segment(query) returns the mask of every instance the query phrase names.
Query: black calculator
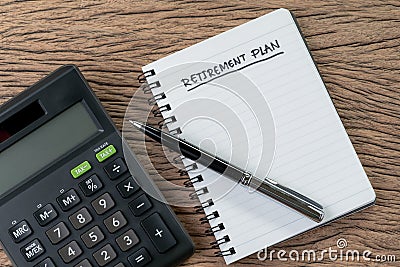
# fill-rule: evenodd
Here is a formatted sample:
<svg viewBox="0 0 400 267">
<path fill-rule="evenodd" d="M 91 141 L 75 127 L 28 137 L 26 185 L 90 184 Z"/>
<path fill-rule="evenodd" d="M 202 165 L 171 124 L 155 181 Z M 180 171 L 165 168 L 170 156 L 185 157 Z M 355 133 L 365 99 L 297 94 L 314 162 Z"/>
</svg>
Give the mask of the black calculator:
<svg viewBox="0 0 400 267">
<path fill-rule="evenodd" d="M 158 267 L 178 265 L 193 254 L 194 248 L 192 241 L 178 221 L 170 207 L 162 201 L 162 195 L 140 165 L 132 152 L 127 153 L 123 138 L 76 66 L 65 65 L 0 107 L 0 239 L 4 249 L 15 266 L 53 267 L 58 266 L 88 267 L 92 266 L 131 267 L 153 266 Z"/>
</svg>

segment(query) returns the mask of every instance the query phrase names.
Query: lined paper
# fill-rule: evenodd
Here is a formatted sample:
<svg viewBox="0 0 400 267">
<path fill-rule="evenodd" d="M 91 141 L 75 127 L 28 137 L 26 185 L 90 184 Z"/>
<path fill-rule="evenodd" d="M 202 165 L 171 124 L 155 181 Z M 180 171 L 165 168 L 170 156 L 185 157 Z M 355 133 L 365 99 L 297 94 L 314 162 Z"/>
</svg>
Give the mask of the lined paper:
<svg viewBox="0 0 400 267">
<path fill-rule="evenodd" d="M 177 122 L 168 125 L 169 130 L 180 127 L 182 131 L 181 137 L 260 177 L 269 177 L 313 199 L 323 205 L 326 214 L 323 222 L 318 224 L 265 196 L 253 192 L 202 166 L 198 170 L 188 173 L 191 178 L 201 173 L 205 181 L 195 184 L 195 190 L 207 187 L 209 193 L 199 196 L 200 201 L 213 199 L 214 205 L 205 209 L 206 215 L 218 210 L 220 217 L 210 222 L 211 227 L 223 223 L 226 229 L 215 233 L 216 240 L 228 234 L 231 241 L 220 246 L 221 252 L 233 247 L 237 253 L 224 257 L 227 265 L 260 250 L 375 202 L 375 194 L 350 141 L 290 12 L 285 9 L 280 9 L 145 66 L 142 71 L 154 69 L 157 75 L 147 79 L 149 83 L 159 81 L 162 87 L 151 90 L 153 94 L 165 93 L 166 98 L 156 102 L 160 106 L 169 104 L 172 110 L 163 113 L 164 118 L 175 115 Z M 205 78 L 202 82 L 185 85 L 182 79 L 189 79 L 190 75 L 217 66 L 244 53 L 246 60 L 229 69 L 229 74 Z M 275 42 L 279 42 L 279 48 L 272 49 L 264 55 L 253 58 L 250 53 L 257 47 Z M 184 164 L 192 164 L 190 160 L 184 159 Z"/>
</svg>

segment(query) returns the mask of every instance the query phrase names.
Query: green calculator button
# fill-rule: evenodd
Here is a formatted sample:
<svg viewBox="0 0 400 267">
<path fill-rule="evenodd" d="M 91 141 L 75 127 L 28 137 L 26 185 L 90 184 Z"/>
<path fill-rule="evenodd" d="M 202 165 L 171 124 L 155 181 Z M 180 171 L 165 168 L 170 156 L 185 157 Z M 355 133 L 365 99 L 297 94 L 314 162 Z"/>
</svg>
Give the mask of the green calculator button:
<svg viewBox="0 0 400 267">
<path fill-rule="evenodd" d="M 104 161 L 113 155 L 117 152 L 115 147 L 113 145 L 109 145 L 109 146 L 102 150 L 96 154 L 96 157 L 99 162 L 103 162 Z"/>
<path fill-rule="evenodd" d="M 88 161 L 84 161 L 84 162 L 77 166 L 71 170 L 71 174 L 74 178 L 78 178 L 79 177 L 90 170 L 92 168 L 89 162 Z"/>
</svg>

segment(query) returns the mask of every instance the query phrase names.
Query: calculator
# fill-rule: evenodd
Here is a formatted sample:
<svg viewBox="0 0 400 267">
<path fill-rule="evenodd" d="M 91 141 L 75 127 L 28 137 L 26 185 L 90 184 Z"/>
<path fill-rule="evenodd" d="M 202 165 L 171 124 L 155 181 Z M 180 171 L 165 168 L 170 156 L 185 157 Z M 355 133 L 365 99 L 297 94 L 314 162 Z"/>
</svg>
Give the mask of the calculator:
<svg viewBox="0 0 400 267">
<path fill-rule="evenodd" d="M 53 267 L 58 266 L 88 267 L 92 266 L 131 267 L 153 266 L 160 267 L 178 265 L 193 254 L 194 246 L 189 236 L 178 221 L 170 207 L 162 201 L 162 196 L 130 150 L 126 153 L 123 138 L 76 66 L 65 65 L 0 107 L 0 238 L 2 246 L 15 266 Z"/>
</svg>

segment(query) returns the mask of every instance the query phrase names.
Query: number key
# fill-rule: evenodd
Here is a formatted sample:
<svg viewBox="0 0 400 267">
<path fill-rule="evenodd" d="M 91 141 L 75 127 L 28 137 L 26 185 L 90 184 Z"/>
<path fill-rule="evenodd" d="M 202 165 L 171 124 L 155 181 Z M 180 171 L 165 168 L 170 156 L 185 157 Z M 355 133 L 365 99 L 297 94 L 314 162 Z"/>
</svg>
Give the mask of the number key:
<svg viewBox="0 0 400 267">
<path fill-rule="evenodd" d="M 52 260 L 51 258 L 46 258 L 46 259 L 42 261 L 36 265 L 34 266 L 37 267 L 56 267 L 56 266 Z"/>
<path fill-rule="evenodd" d="M 117 231 L 123 227 L 127 224 L 127 221 L 122 212 L 118 211 L 103 221 L 106 227 L 110 233 L 113 233 Z"/>
<path fill-rule="evenodd" d="M 125 252 L 126 251 L 130 249 L 134 246 L 139 243 L 139 239 L 135 233 L 134 230 L 131 229 L 129 230 L 116 239 L 116 241 L 121 250 Z"/>
<path fill-rule="evenodd" d="M 93 254 L 93 256 L 100 267 L 101 266 L 105 266 L 117 257 L 116 253 L 112 247 L 108 244 Z"/>
<path fill-rule="evenodd" d="M 56 244 L 60 242 L 66 238 L 70 235 L 70 232 L 64 222 L 61 222 L 59 223 L 47 231 L 46 230 L 46 234 L 52 243 L 52 244 Z"/>
<path fill-rule="evenodd" d="M 91 263 L 86 259 L 84 259 L 84 260 L 80 262 L 76 265 L 73 267 L 92 267 Z"/>
<path fill-rule="evenodd" d="M 81 238 L 85 244 L 88 248 L 92 248 L 93 247 L 99 243 L 105 238 L 104 235 L 98 226 L 95 226 L 82 235 Z"/>
<path fill-rule="evenodd" d="M 59 254 L 65 263 L 68 263 L 72 261 L 78 257 L 82 254 L 82 250 L 81 249 L 76 241 L 73 241 L 71 242 L 62 248 L 58 251 Z"/>
<path fill-rule="evenodd" d="M 92 205 L 95 210 L 97 214 L 101 215 L 103 214 L 114 207 L 115 205 L 115 203 L 109 193 L 106 193 L 104 194 L 92 202 Z"/>
<path fill-rule="evenodd" d="M 92 221 L 92 217 L 89 212 L 86 208 L 83 208 L 81 209 L 69 217 L 69 219 L 74 228 L 78 230 L 82 228 L 86 225 L 90 223 Z"/>
</svg>

